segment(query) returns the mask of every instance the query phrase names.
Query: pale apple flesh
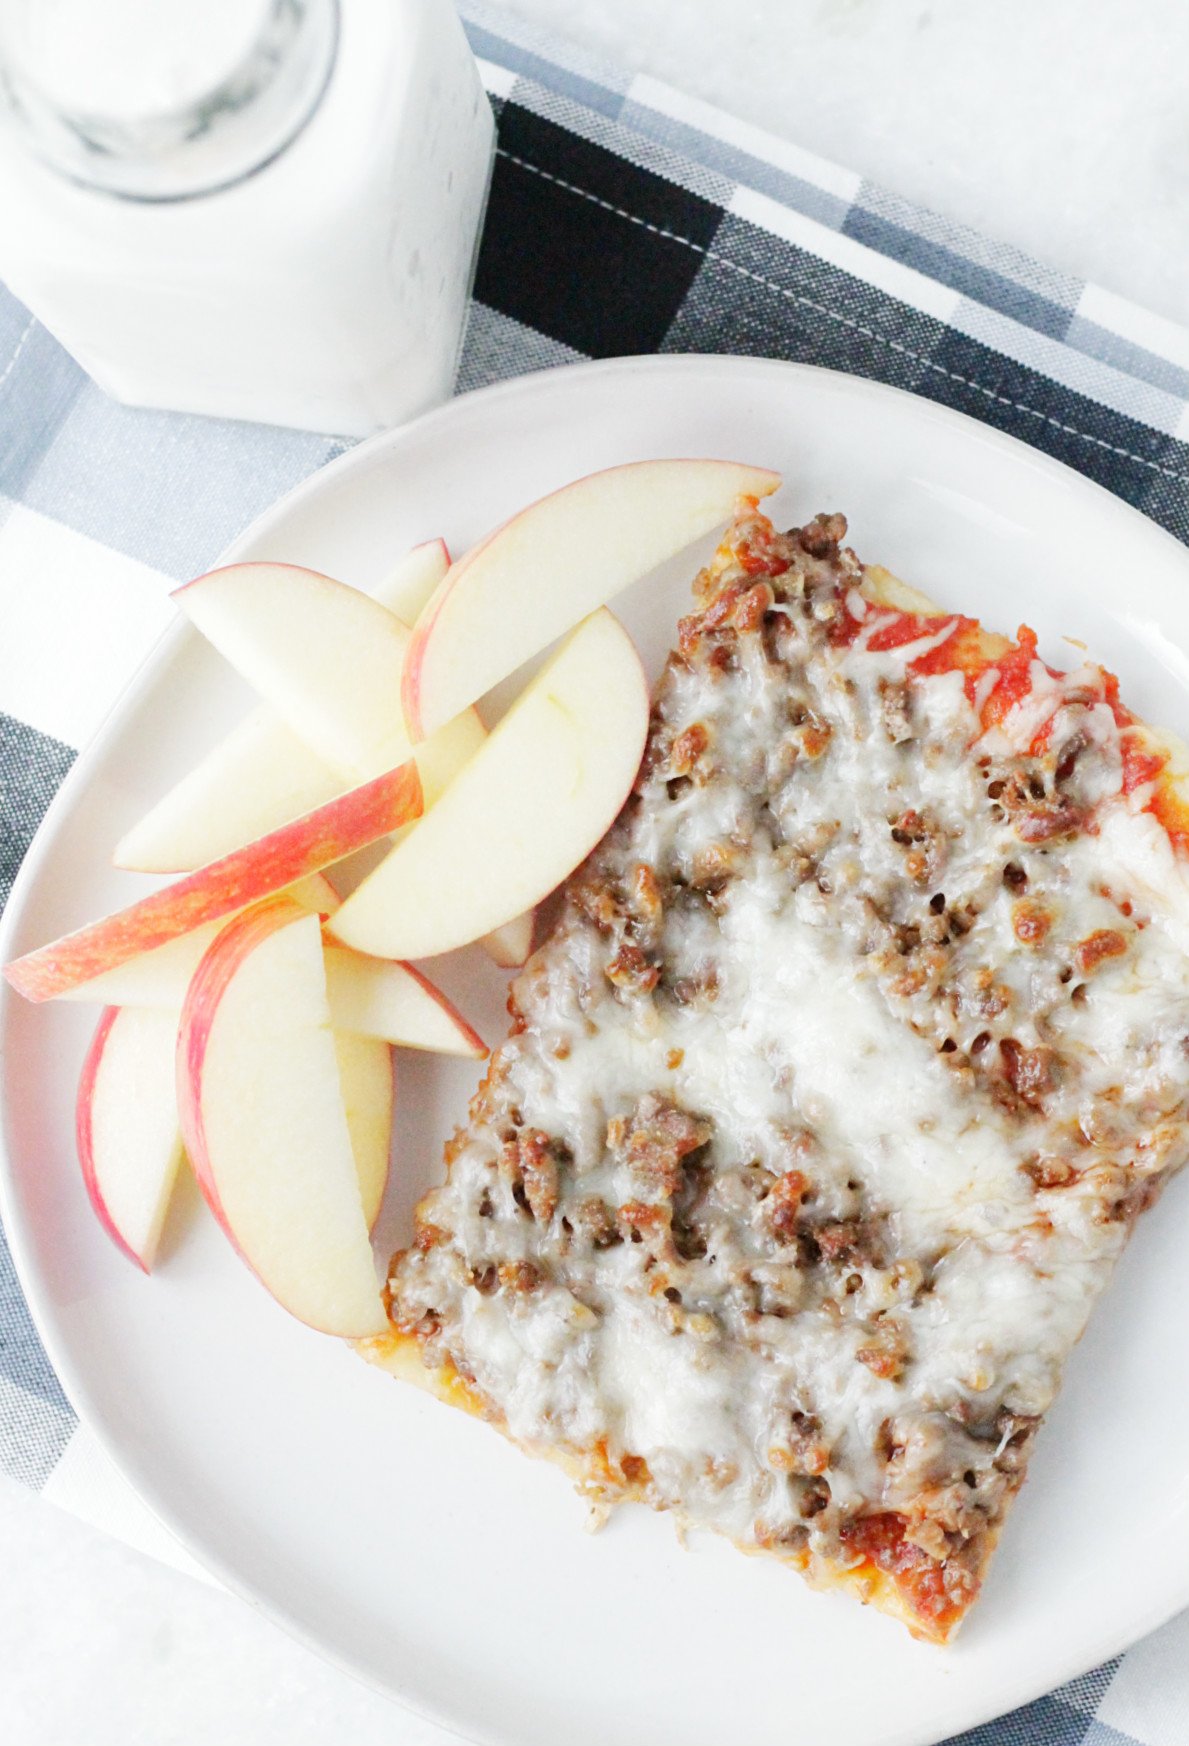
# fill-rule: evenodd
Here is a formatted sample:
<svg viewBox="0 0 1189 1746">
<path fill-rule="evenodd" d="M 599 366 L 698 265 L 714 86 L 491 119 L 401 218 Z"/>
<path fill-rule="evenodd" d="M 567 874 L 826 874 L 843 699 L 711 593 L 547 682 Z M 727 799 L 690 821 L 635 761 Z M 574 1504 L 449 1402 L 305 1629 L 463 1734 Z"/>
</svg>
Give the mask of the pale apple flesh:
<svg viewBox="0 0 1189 1746">
<path fill-rule="evenodd" d="M 292 566 L 248 564 L 210 573 L 179 592 L 179 601 L 219 647 L 269 697 L 144 816 L 117 845 L 115 864 L 133 870 L 174 873 L 216 858 L 291 819 L 305 803 L 321 804 L 379 756 L 409 752 L 397 687 L 384 663 L 399 643 L 393 663 L 401 667 L 410 634 L 396 609 L 418 613 L 450 566 L 445 542 L 435 540 L 413 549 L 370 599 L 328 577 Z M 486 733 L 475 709 L 465 709 L 409 753 L 416 758 L 426 808 L 431 806 L 482 744 Z M 511 968 L 527 957 L 525 921 L 483 943 L 496 963 Z M 369 680 L 366 660 L 356 658 L 364 641 L 381 667 Z M 333 723 L 333 747 L 341 762 L 327 761 L 327 722 Z M 379 607 L 397 616 L 378 632 Z"/>
<path fill-rule="evenodd" d="M 82 1068 L 76 1104 L 76 1143 L 85 1186 L 97 1216 L 120 1250 L 147 1274 L 153 1267 L 165 1215 L 183 1156 L 177 1113 L 173 1068 L 177 1029 L 176 1014 L 110 1007 L 103 1012 Z"/>
<path fill-rule="evenodd" d="M 81 1072 L 76 1109 L 77 1146 L 85 1184 L 97 1215 L 120 1249 L 146 1272 L 150 1272 L 183 1152 L 177 1113 L 175 1057 L 180 1009 L 189 980 L 221 924 L 215 924 L 146 956 L 146 964 L 181 946 L 199 954 L 179 984 L 159 963 L 151 979 L 142 975 L 141 989 L 156 997 L 147 1007 L 108 1005 L 101 1018 Z M 362 1206 L 370 1230 L 378 1217 L 388 1179 L 394 1104 L 393 1049 L 381 1036 L 335 1031 L 335 1049 Z M 285 895 L 312 913 L 328 913 L 339 902 L 328 882 L 317 874 Z M 452 1035 L 452 1053 L 465 1052 Z M 427 1002 L 437 1016 L 437 1002 Z"/>
<path fill-rule="evenodd" d="M 173 1013 L 176 1021 L 189 982 L 204 954 L 227 921 L 219 919 L 129 958 L 85 981 L 64 988 L 55 998 L 74 1003 L 91 1003 L 120 1008 L 137 1008 Z"/>
<path fill-rule="evenodd" d="M 421 788 L 415 765 L 410 762 L 384 774 L 221 859 L 154 892 L 128 908 L 48 944 L 6 966 L 5 975 L 18 992 L 33 1001 L 47 1000 L 196 928 L 231 915 L 390 834 L 422 812 Z"/>
<path fill-rule="evenodd" d="M 412 740 L 425 738 L 628 585 L 730 519 L 741 499 L 759 499 L 779 487 L 779 474 L 734 462 L 693 459 L 636 462 L 591 474 L 537 501 L 494 531 L 453 565 L 416 622 L 403 671 L 402 702 Z"/>
<path fill-rule="evenodd" d="M 346 1338 L 381 1332 L 387 1324 L 361 1199 L 327 998 L 319 920 L 282 898 L 238 917 L 216 938 L 191 983 L 181 1017 L 177 1049 L 177 1096 L 182 1133 L 204 1196 L 238 1251 L 279 1303 L 310 1326 Z"/>
<path fill-rule="evenodd" d="M 358 954 L 341 945 L 326 945 L 327 996 L 333 1029 L 375 1041 L 480 1060 L 489 1053 L 482 1039 L 448 998 L 424 974 L 407 964 Z M 213 923 L 67 992 L 63 999 L 96 1001 L 111 1007 L 134 1007 L 174 1015 L 180 1013 L 189 984 L 224 923 Z M 337 899 L 321 911 L 328 916 L 337 905 Z"/>
<path fill-rule="evenodd" d="M 631 639 L 605 607 L 586 619 L 535 677 L 421 824 L 390 852 L 326 924 L 329 935 L 356 950 L 385 958 L 421 958 L 448 951 L 479 938 L 536 904 L 566 878 L 606 833 L 630 792 L 646 742 L 650 704 L 648 683 Z"/>
<path fill-rule="evenodd" d="M 220 857 L 335 797 L 347 786 L 339 772 L 311 751 L 268 705 L 258 706 L 166 793 L 117 843 L 112 864 L 132 872 L 171 873 L 188 871 Z"/>
<path fill-rule="evenodd" d="M 325 946 L 327 992 L 332 1022 L 336 1031 L 383 1039 L 395 1045 L 482 1060 L 488 1053 L 487 1046 L 443 993 L 413 966 L 353 952 L 341 946 Z"/>
<path fill-rule="evenodd" d="M 371 593 L 374 598 L 407 626 L 411 626 L 433 594 L 450 565 L 450 553 L 444 540 L 436 538 L 413 547 Z"/>
<path fill-rule="evenodd" d="M 359 954 L 330 943 L 325 949 L 328 1000 L 332 1029 L 374 1042 L 480 1059 L 489 1053 L 481 1038 L 449 999 L 424 974 L 409 965 Z M 228 922 L 213 922 L 67 991 L 62 998 L 76 1002 L 91 1001 L 111 1007 L 134 1007 L 173 1015 L 175 1024 L 192 978 L 217 935 Z M 323 876 L 315 876 L 284 892 L 286 898 L 312 913 L 328 917 L 339 907 L 340 899 Z M 516 934 L 522 917 L 510 926 Z"/>
<path fill-rule="evenodd" d="M 335 796 L 347 785 L 342 770 L 319 756 L 267 702 L 257 707 L 144 815 L 116 845 L 114 865 L 136 871 L 167 873 L 187 871 L 225 854 Z M 373 598 L 401 620 L 404 633 L 449 567 L 449 553 L 440 538 L 413 548 L 375 592 Z M 459 729 L 452 736 L 427 742 L 419 764 L 428 805 L 452 772 L 445 767 L 452 750 L 460 762 L 475 748 Z M 387 699 L 388 718 L 398 720 L 396 699 Z"/>
<path fill-rule="evenodd" d="M 406 627 L 375 599 L 335 579 L 295 566 L 254 562 L 213 571 L 177 589 L 173 598 L 196 626 L 302 741 L 347 779 L 359 782 L 409 757 L 410 745 L 399 707 L 400 677 L 410 636 Z"/>
<path fill-rule="evenodd" d="M 517 969 L 525 964 L 533 949 L 536 920 L 536 910 L 529 910 L 487 933 L 479 943 L 498 967 L 506 969 Z"/>
<path fill-rule="evenodd" d="M 175 1067 L 178 1015 L 172 1012 L 109 1008 L 103 1013 L 80 1077 L 76 1116 L 77 1147 L 85 1185 L 96 1215 L 122 1252 L 147 1274 L 152 1270 L 168 1206 L 185 1156 L 178 1123 Z M 361 1203 L 370 1232 L 379 1216 L 389 1175 L 394 1105 L 393 1051 L 390 1043 L 371 1037 L 336 1032 L 334 1042 Z"/>
<path fill-rule="evenodd" d="M 176 591 L 174 598 L 203 633 L 257 691 L 293 735 L 346 781 L 360 782 L 416 754 L 428 807 L 486 736 L 476 711 L 463 709 L 413 753 L 400 705 L 400 678 L 412 632 L 376 598 L 322 574 L 292 566 L 248 563 L 210 572 Z"/>
<path fill-rule="evenodd" d="M 393 1049 L 388 1042 L 375 1037 L 334 1030 L 334 1041 L 341 1091 L 354 1160 L 360 1200 L 369 1232 L 375 1227 L 382 1205 L 389 1176 L 395 1097 Z"/>
</svg>

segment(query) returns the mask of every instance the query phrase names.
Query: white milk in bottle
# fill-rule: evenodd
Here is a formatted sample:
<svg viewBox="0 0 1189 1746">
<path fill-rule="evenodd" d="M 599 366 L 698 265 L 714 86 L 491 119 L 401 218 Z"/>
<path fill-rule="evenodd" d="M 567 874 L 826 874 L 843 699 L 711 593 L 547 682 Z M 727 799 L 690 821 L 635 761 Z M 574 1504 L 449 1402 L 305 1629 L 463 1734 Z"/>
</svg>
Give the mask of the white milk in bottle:
<svg viewBox="0 0 1189 1746">
<path fill-rule="evenodd" d="M 132 404 L 243 418 L 353 436 L 366 435 L 436 404 L 452 389 L 493 153 L 493 116 L 457 16 L 448 0 L 0 0 L 0 276 L 106 391 Z"/>
</svg>

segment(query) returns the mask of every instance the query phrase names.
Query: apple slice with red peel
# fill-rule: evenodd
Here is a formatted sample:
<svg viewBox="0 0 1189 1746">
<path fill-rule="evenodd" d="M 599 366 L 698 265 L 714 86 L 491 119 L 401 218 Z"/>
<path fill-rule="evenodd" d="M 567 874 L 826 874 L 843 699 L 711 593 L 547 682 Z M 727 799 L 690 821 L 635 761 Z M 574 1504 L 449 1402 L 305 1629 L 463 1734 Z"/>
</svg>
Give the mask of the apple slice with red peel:
<svg viewBox="0 0 1189 1746">
<path fill-rule="evenodd" d="M 400 679 L 412 632 L 374 598 L 320 573 L 288 565 L 252 562 L 213 571 L 176 591 L 173 599 L 300 740 L 347 781 L 361 782 L 413 755 L 400 706 Z M 476 712 L 463 710 L 416 754 L 430 800 L 484 738 L 484 730 Z"/>
<path fill-rule="evenodd" d="M 178 1025 L 177 1013 L 126 1008 L 104 1011 L 85 1061 L 79 1087 L 76 1117 L 78 1151 L 86 1189 L 99 1219 L 120 1250 L 146 1273 L 152 1270 L 164 1220 L 184 1154 L 177 1114 L 175 1061 Z M 369 1037 L 335 1033 L 334 1042 L 361 1203 L 369 1231 L 378 1219 L 388 1179 L 394 1098 L 391 1045 Z"/>
<path fill-rule="evenodd" d="M 328 945 L 325 950 L 328 1002 L 333 1030 L 386 1047 L 390 1044 L 480 1059 L 489 1052 L 476 1032 L 441 991 L 419 971 L 402 963 L 359 955 L 342 946 Z M 189 984 L 217 935 L 229 923 L 213 922 L 67 991 L 63 998 L 74 1001 L 93 1000 L 112 1007 L 136 1007 L 172 1016 L 175 1027 Z M 284 897 L 315 915 L 330 916 L 341 902 L 325 878 L 315 876 L 286 891 Z"/>
<path fill-rule="evenodd" d="M 147 1274 L 152 1267 L 170 1197 L 184 1152 L 178 1125 L 174 1074 L 177 1026 L 176 1013 L 108 1007 L 102 1015 L 82 1068 L 76 1107 L 77 1148 L 87 1192 L 103 1226 L 121 1250 Z"/>
<path fill-rule="evenodd" d="M 415 624 L 401 682 L 404 713 L 412 740 L 421 741 L 624 588 L 730 518 L 741 499 L 765 497 L 781 484 L 777 473 L 733 462 L 692 459 L 636 462 L 591 474 L 535 502 L 495 530 L 454 564 Z"/>
<path fill-rule="evenodd" d="M 355 758 L 349 766 L 329 762 L 306 742 L 316 731 L 303 725 L 329 715 L 344 720 L 361 706 L 353 676 L 345 700 L 333 693 L 344 672 L 341 661 L 319 674 L 319 650 L 338 641 L 351 649 L 375 622 L 376 601 L 391 613 L 419 611 L 449 567 L 446 544 L 437 539 L 413 549 L 371 599 L 317 574 L 287 566 L 248 565 L 213 574 L 181 591 L 183 605 L 200 602 L 200 589 L 212 584 L 194 613 L 201 626 L 213 613 L 214 639 L 250 679 L 275 687 L 288 683 L 288 718 L 282 718 L 271 702 L 261 705 L 122 838 L 113 857 L 117 866 L 140 871 L 177 872 L 216 858 L 293 817 L 305 803 L 319 804 L 340 791 L 347 774 L 366 765 L 373 754 L 364 755 L 365 728 L 356 723 Z M 486 738 L 477 712 L 467 709 L 415 749 L 426 807 L 432 805 Z M 311 642 L 298 636 L 303 658 L 287 679 L 275 671 L 285 645 L 272 616 L 279 600 L 286 602 L 285 620 L 301 619 Z M 484 946 L 499 965 L 509 968 L 524 961 L 531 922 L 519 919 Z M 403 745 L 403 720 L 394 714 L 394 690 L 376 682 L 371 693 L 375 729 L 370 741 L 382 744 L 395 724 Z M 394 621 L 385 634 L 407 648 L 408 625 Z"/>
<path fill-rule="evenodd" d="M 319 921 L 282 897 L 237 917 L 221 932 L 205 956 L 187 992 L 177 1038 L 177 1096 L 183 1138 L 206 1200 L 238 1251 L 279 1303 L 314 1328 L 348 1338 L 380 1333 L 387 1327 L 360 1193 L 328 1004 Z"/>
<path fill-rule="evenodd" d="M 610 612 L 602 608 L 584 621 L 536 676 L 417 829 L 395 847 L 328 921 L 327 932 L 340 942 L 379 957 L 407 959 L 432 956 L 475 940 L 541 901 L 584 859 L 610 826 L 631 790 L 645 745 L 649 716 L 649 687 L 631 638 Z"/>
<path fill-rule="evenodd" d="M 535 910 L 525 912 L 485 935 L 479 943 L 498 967 L 506 969 L 515 969 L 523 966 L 532 952 L 536 918 Z"/>
<path fill-rule="evenodd" d="M 371 957 L 329 944 L 325 949 L 327 990 L 332 1022 L 337 1032 L 355 1033 L 370 1039 L 381 1038 L 402 1046 L 482 1060 L 490 1052 L 479 1036 L 439 989 L 416 969 L 401 962 Z"/>
<path fill-rule="evenodd" d="M 327 994 L 333 1030 L 385 1046 L 392 1044 L 479 1059 L 489 1052 L 479 1036 L 442 992 L 417 969 L 398 962 L 364 956 L 341 946 L 325 947 Z M 92 1000 L 113 1007 L 136 1007 L 171 1015 L 175 1026 L 191 980 L 217 935 L 229 923 L 213 922 L 67 991 L 62 998 L 73 1001 Z M 286 891 L 285 897 L 311 913 L 329 917 L 341 902 L 327 880 L 317 875 Z"/>
<path fill-rule="evenodd" d="M 388 835 L 421 813 L 421 788 L 415 765 L 410 763 L 386 773 L 244 847 L 152 893 L 131 906 L 30 953 L 4 968 L 9 982 L 26 998 L 36 1001 L 52 998 L 204 924 L 225 918 Z"/>
<path fill-rule="evenodd" d="M 333 1030 L 391 1044 L 483 1060 L 489 1052 L 479 1036 L 446 997 L 424 974 L 403 963 L 358 954 L 342 946 L 326 947 L 327 992 Z M 190 981 L 224 923 L 216 923 L 157 949 L 65 994 L 69 1000 L 101 998 L 111 1007 L 133 1006 L 176 1016 L 181 1009 Z"/>
<path fill-rule="evenodd" d="M 138 1008 L 174 1014 L 175 1024 L 190 979 L 205 953 L 227 920 L 218 919 L 123 961 L 87 980 L 64 988 L 54 998 L 77 1003 L 94 1003 L 117 1008 Z"/>
<path fill-rule="evenodd" d="M 116 1007 L 138 1007 L 178 1014 L 190 980 L 207 949 L 227 921 L 221 918 L 129 959 L 90 980 L 65 989 L 58 998 L 74 1002 L 89 1002 Z M 323 874 L 315 874 L 287 888 L 285 895 L 312 913 L 329 916 L 342 901 Z"/>
<path fill-rule="evenodd" d="M 303 745 L 266 705 L 258 708 L 119 842 L 113 861 L 120 868 L 150 872 L 178 872 L 229 853 L 257 833 L 273 829 L 294 816 L 294 804 L 303 798 L 320 805 L 343 789 L 342 779 Z M 487 737 L 476 712 L 468 709 L 413 751 L 421 778 L 425 806 L 432 805 Z M 514 968 L 524 963 L 531 948 L 533 917 L 521 916 L 480 943 L 499 967 Z M 116 1004 L 159 1004 L 155 999 L 87 988 L 72 996 Z"/>
<path fill-rule="evenodd" d="M 321 758 L 267 702 L 254 710 L 122 837 L 113 856 L 114 865 L 136 871 L 167 873 L 187 871 L 227 853 L 341 793 L 350 774 Z M 400 619 L 405 630 L 449 567 L 449 555 L 443 540 L 433 540 L 411 550 L 372 597 Z M 439 773 L 438 767 L 452 750 L 459 761 L 470 755 L 482 735 L 477 718 L 468 718 L 467 726 L 440 746 L 436 740 L 427 743 L 421 766 L 427 803 L 453 770 Z"/>
<path fill-rule="evenodd" d="M 388 1041 L 334 1030 L 334 1043 L 341 1089 L 364 1216 L 369 1232 L 374 1228 L 380 1213 L 389 1175 L 394 1105 L 394 1077 L 393 1050 Z"/>
</svg>

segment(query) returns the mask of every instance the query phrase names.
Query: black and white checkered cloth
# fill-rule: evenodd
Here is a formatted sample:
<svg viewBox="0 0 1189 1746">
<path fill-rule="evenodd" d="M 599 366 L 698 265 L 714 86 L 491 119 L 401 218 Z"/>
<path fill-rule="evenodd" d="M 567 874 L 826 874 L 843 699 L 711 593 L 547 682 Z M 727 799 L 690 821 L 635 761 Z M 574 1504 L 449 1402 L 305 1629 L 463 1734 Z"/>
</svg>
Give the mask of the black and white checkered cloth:
<svg viewBox="0 0 1189 1746">
<path fill-rule="evenodd" d="M 910 390 L 1005 430 L 1095 479 L 1189 544 L 1189 331 L 909 203 L 835 165 L 738 122 L 647 77 L 621 74 L 512 25 L 484 0 L 464 0 L 468 27 L 499 117 L 499 150 L 459 390 L 536 368 L 650 351 L 750 354 L 821 364 Z M 0 287 L 0 904 L 37 826 L 73 758 L 171 616 L 168 589 L 205 568 L 256 513 L 347 446 L 335 438 L 128 409 L 106 399 L 33 318 Z M 173 1562 L 185 1561 L 106 1463 L 73 1413 L 41 1349 L 0 1236 L 0 1469 Z M 1180 1618 L 1108 1666 L 963 1739 L 963 1746 L 1185 1746 L 1189 1739 L 1189 1618 Z M 410 1722 L 409 1740 L 428 1741 L 438 1731 Z"/>
</svg>

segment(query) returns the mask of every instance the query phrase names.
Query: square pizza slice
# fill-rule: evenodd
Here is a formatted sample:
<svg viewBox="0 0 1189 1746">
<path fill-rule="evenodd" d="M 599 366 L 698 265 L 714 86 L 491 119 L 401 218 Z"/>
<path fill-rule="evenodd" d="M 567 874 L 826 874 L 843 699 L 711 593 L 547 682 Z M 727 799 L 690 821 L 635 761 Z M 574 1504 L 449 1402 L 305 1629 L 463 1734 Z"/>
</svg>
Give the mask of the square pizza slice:
<svg viewBox="0 0 1189 1746">
<path fill-rule="evenodd" d="M 494 1422 L 527 1451 L 559 1460 L 599 1505 L 635 1498 L 794 1564 L 815 1582 L 847 1585 L 933 1641 L 945 1641 L 971 1605 L 1067 1358 L 1136 1221 L 1186 1154 L 1189 1069 L 1189 826 L 1179 753 L 1121 706 L 1114 678 L 1094 664 L 1054 672 L 1026 628 L 1010 643 L 858 561 L 833 514 L 783 536 L 748 510 L 702 575 L 657 692 L 648 749 L 632 798 L 602 844 L 568 884 L 553 933 L 512 987 L 512 1027 L 447 1154 L 447 1179 L 420 1204 L 414 1241 L 390 1266 L 391 1334 L 365 1344 L 366 1355 Z"/>
</svg>

